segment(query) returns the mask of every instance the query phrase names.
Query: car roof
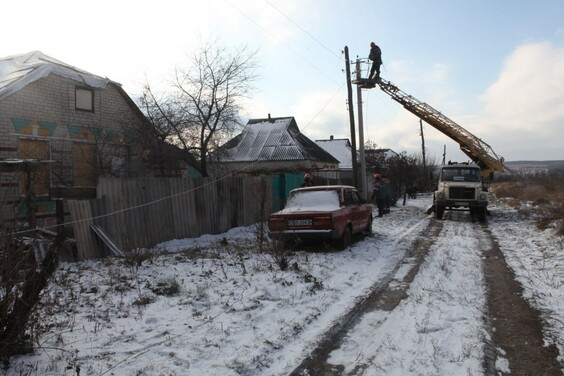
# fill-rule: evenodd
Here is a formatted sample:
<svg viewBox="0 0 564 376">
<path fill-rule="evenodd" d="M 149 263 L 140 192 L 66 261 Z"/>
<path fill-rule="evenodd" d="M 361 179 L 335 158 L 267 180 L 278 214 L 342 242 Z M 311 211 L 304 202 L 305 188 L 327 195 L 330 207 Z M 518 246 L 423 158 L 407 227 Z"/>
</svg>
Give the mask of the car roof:
<svg viewBox="0 0 564 376">
<path fill-rule="evenodd" d="M 339 190 L 350 189 L 355 190 L 357 189 L 353 186 L 345 185 L 323 185 L 319 186 L 313 186 L 297 188 L 291 191 L 310 191 L 329 190 Z"/>
</svg>

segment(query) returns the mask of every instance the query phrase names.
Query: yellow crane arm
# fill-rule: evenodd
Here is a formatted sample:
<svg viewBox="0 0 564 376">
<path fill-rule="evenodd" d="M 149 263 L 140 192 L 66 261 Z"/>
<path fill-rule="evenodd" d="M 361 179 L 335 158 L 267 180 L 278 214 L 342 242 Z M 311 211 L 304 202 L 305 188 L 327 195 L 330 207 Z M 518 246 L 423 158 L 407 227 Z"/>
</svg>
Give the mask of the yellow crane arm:
<svg viewBox="0 0 564 376">
<path fill-rule="evenodd" d="M 386 80 L 381 79 L 378 83 L 380 89 L 389 95 L 406 109 L 435 128 L 455 141 L 459 144 L 462 151 L 474 162 L 479 165 L 482 170 L 482 175 L 487 176 L 496 171 L 500 171 L 509 170 L 503 163 L 503 158 L 498 156 L 488 144 L 465 129 L 426 103 L 422 102 L 400 90 L 397 86 Z"/>
</svg>

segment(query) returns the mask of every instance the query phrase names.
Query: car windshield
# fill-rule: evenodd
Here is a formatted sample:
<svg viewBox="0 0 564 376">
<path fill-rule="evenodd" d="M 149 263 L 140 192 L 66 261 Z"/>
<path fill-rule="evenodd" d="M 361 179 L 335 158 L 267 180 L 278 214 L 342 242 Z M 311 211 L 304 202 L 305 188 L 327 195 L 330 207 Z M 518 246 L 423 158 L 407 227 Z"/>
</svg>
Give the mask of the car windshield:
<svg viewBox="0 0 564 376">
<path fill-rule="evenodd" d="M 281 212 L 311 211 L 332 211 L 340 208 L 338 191 L 333 190 L 316 190 L 312 191 L 294 191 L 289 197 L 285 207 Z"/>
<path fill-rule="evenodd" d="M 441 175 L 441 181 L 463 181 L 480 182 L 480 174 L 478 169 L 474 168 L 443 168 Z"/>
</svg>

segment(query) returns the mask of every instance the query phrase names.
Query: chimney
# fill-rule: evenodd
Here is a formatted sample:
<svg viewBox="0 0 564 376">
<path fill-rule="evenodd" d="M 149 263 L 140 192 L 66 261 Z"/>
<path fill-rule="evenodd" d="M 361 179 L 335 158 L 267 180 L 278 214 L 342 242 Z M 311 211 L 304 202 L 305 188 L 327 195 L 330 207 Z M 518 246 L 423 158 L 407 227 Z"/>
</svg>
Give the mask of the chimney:
<svg viewBox="0 0 564 376">
<path fill-rule="evenodd" d="M 272 118 L 271 119 L 271 115 L 272 114 L 268 113 L 268 122 L 273 123 L 274 122 Z"/>
<path fill-rule="evenodd" d="M 330 135 L 330 140 L 331 142 L 334 138 L 334 136 L 332 135 Z"/>
</svg>

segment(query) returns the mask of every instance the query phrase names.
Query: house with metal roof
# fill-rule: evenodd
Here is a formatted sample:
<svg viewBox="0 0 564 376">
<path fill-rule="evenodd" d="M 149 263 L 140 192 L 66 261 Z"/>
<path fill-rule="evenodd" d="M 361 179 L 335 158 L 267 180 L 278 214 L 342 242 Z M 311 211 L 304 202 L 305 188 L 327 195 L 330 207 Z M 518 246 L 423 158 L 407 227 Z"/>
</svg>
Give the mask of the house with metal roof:
<svg viewBox="0 0 564 376">
<path fill-rule="evenodd" d="M 338 169 L 340 162 L 328 152 L 300 132 L 295 117 L 286 117 L 272 118 L 269 114 L 268 118 L 249 120 L 243 131 L 238 135 L 226 143 L 210 156 L 211 170 L 213 174 L 225 174 L 225 172 L 249 175 L 286 173 L 298 173 L 302 174 L 306 172 L 314 173 L 322 171 L 329 171 Z"/>
</svg>

